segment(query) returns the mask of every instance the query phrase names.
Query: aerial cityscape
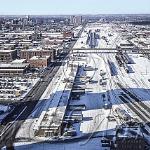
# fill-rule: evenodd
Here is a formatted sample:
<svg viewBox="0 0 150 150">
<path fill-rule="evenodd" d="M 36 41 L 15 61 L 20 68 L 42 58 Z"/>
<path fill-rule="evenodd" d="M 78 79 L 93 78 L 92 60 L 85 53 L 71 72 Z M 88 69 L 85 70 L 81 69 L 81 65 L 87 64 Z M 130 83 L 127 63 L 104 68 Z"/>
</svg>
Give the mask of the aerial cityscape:
<svg viewBox="0 0 150 150">
<path fill-rule="evenodd" d="M 52 149 L 57 150 L 150 150 L 150 14 L 146 10 L 141 13 L 129 11 L 129 13 L 121 13 L 120 10 L 115 13 L 109 11 L 105 14 L 100 12 L 92 14 L 90 10 L 85 13 L 73 10 L 70 14 L 65 12 L 59 12 L 59 5 L 57 14 L 32 13 L 26 9 L 19 13 L 10 8 L 8 12 L 2 7 L 0 13 L 0 150 L 48 150 Z M 7 2 L 2 2 L 3 5 Z"/>
</svg>

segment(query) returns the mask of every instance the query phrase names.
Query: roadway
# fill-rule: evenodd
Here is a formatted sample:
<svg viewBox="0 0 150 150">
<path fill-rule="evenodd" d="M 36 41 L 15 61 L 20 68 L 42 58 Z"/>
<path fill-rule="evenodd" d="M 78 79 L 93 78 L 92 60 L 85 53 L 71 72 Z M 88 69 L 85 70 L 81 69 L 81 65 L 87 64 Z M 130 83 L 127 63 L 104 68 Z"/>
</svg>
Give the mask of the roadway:
<svg viewBox="0 0 150 150">
<path fill-rule="evenodd" d="M 118 51 L 126 52 L 129 53 L 138 54 L 142 54 L 146 55 L 150 54 L 150 49 L 123 49 L 119 50 L 121 49 L 117 50 L 116 48 L 74 48 L 73 51 L 74 53 L 78 53 L 81 52 L 82 54 L 82 52 L 86 53 L 84 52 L 89 53 L 118 53 Z"/>
<path fill-rule="evenodd" d="M 12 112 L 2 121 L 2 125 L 6 126 L 5 127 L 3 130 L 2 134 L 1 132 L 0 144 L 0 148 L 1 148 L 5 145 L 9 148 L 7 149 L 12 149 L 13 143 L 15 139 L 16 134 L 18 130 L 24 121 L 26 120 L 33 110 L 38 102 L 40 98 L 46 89 L 48 85 L 51 81 L 58 70 L 60 66 L 55 65 L 58 63 L 55 63 L 51 68 L 50 70 L 47 70 L 47 72 L 43 80 L 39 81 L 30 92 L 24 99 L 23 101 L 18 103 Z"/>
<path fill-rule="evenodd" d="M 15 137 L 18 131 L 21 126 L 31 113 L 34 109 L 38 102 L 40 98 L 48 86 L 59 69 L 62 64 L 64 59 L 66 59 L 69 53 L 73 48 L 76 42 L 77 41 L 73 41 L 70 46 L 68 53 L 62 57 L 59 57 L 57 61 L 58 62 L 54 62 L 53 65 L 50 66 L 48 70 L 45 70 L 44 75 L 41 80 L 37 83 L 27 95 L 24 99 L 24 100 L 20 102 L 19 100 L 18 104 L 15 107 L 13 111 L 2 121 L 2 124 L 4 127 L 1 133 L 0 134 L 0 149 L 5 146 L 6 146 L 8 150 L 14 150 L 13 144 L 15 141 Z M 83 31 L 83 29 L 82 27 L 80 34 L 79 32 L 79 37 L 80 37 Z"/>
</svg>

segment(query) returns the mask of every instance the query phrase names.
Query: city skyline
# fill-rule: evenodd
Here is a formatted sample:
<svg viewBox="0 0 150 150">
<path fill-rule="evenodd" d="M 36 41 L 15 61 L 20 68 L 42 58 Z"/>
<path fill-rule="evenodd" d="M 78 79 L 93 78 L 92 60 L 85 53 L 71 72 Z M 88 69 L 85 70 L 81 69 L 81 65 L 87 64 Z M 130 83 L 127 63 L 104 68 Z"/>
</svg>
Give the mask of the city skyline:
<svg viewBox="0 0 150 150">
<path fill-rule="evenodd" d="M 22 0 L 24 1 L 16 0 L 11 1 L 7 0 L 3 1 L 0 0 L 1 3 L 0 8 L 0 15 L 59 15 L 78 14 L 150 14 L 150 10 L 149 8 L 150 4 L 150 0 L 131 0 L 133 1 L 128 0 L 124 1 L 116 0 L 86 0 L 78 1 L 80 0 L 72 1 L 66 0 L 62 1 L 58 0 L 53 1 L 49 0 L 41 1 L 41 0 L 37 2 L 36 0 Z"/>
</svg>

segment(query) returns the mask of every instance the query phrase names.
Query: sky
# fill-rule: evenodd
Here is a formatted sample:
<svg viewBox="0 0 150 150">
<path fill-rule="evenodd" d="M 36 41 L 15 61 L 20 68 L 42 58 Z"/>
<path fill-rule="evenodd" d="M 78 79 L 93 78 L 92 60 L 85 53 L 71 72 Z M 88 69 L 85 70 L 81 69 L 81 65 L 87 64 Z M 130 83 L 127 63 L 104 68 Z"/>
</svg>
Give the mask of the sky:
<svg viewBox="0 0 150 150">
<path fill-rule="evenodd" d="M 0 15 L 50 15 L 56 15 L 75 14 L 150 14 L 150 0 L 0 0 Z"/>
</svg>

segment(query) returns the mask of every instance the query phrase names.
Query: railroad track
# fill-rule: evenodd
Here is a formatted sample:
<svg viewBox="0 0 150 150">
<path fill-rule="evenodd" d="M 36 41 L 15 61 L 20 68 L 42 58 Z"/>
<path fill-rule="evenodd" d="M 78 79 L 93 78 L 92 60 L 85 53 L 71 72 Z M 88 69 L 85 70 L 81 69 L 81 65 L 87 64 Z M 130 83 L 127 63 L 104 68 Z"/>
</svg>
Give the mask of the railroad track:
<svg viewBox="0 0 150 150">
<path fill-rule="evenodd" d="M 114 81 L 114 82 L 117 88 L 118 86 L 123 92 L 123 94 L 119 96 L 120 100 L 124 102 L 122 103 L 125 103 L 133 112 L 139 116 L 141 120 L 145 122 L 150 128 L 150 123 L 149 125 L 150 119 L 150 107 L 148 107 L 143 101 L 142 103 L 142 98 L 138 97 L 135 93 L 130 91 L 131 90 L 126 89 L 128 88 L 130 89 L 130 87 L 126 84 L 125 86 L 121 84 L 122 80 L 121 82 L 118 76 L 116 76 L 116 77 L 118 81 L 119 82 Z M 111 58 L 110 59 L 111 61 Z"/>
<path fill-rule="evenodd" d="M 147 122 L 148 118 L 147 117 L 149 116 L 144 112 L 146 111 L 144 111 L 137 105 L 133 102 L 128 99 L 123 95 L 120 95 L 119 98 L 125 103 L 126 103 L 127 106 L 133 111 L 145 122 Z M 146 118 L 145 115 L 145 113 L 146 114 Z"/>
<path fill-rule="evenodd" d="M 62 61 L 66 59 L 76 42 L 77 41 L 74 41 L 69 50 L 67 55 L 63 57 L 57 65 L 53 65 L 51 69 L 47 71 L 42 75 L 44 75 L 42 81 L 41 80 L 37 82 L 37 83 L 32 89 L 20 103 L 19 101 L 17 105 L 16 105 L 14 110 L 3 120 L 2 124 L 7 126 L 7 123 L 12 123 L 16 118 L 17 117 L 13 118 L 14 114 L 15 115 L 21 114 L 19 113 L 22 112 L 22 115 L 17 118 L 17 119 L 8 130 L 4 131 L 3 136 L 0 136 L 0 149 L 4 146 L 6 145 L 7 148 L 12 150 L 14 149 L 13 144 L 15 140 L 16 133 L 17 133 L 20 127 L 28 117 L 35 107 L 43 93 L 47 87 L 48 84 L 50 83 L 62 64 Z M 81 34 L 84 28 L 83 28 L 81 32 L 80 34 L 79 32 L 79 36 L 81 36 Z M 24 110 L 23 112 L 21 111 Z"/>
<path fill-rule="evenodd" d="M 118 87 L 120 87 L 123 91 L 125 94 L 119 96 L 119 97 L 123 102 L 127 104 L 130 109 L 136 114 L 137 114 L 142 121 L 147 124 L 148 127 L 150 127 L 150 108 L 146 105 L 132 93 L 128 90 L 122 87 L 123 86 L 119 83 L 117 83 Z M 149 133 L 150 135 L 150 130 Z"/>
<path fill-rule="evenodd" d="M 131 89 L 130 88 L 126 83 L 124 87 L 122 84 L 119 84 L 123 82 L 121 81 L 120 80 L 118 76 L 116 76 L 116 77 L 119 82 L 116 83 L 115 81 L 114 81 L 116 85 L 121 89 L 123 90 L 123 92 L 127 94 L 130 98 L 136 102 L 137 102 L 138 106 L 139 104 L 138 108 L 140 106 L 141 107 L 146 111 L 146 115 L 147 113 L 150 117 L 150 112 L 149 114 L 150 110 L 150 106 L 149 108 L 145 103 L 142 102 L 142 98 L 138 97 L 135 93 L 134 95 L 134 92 L 129 91 L 127 88 Z M 134 80 L 134 83 L 135 81 L 138 86 L 140 85 L 138 84 L 137 81 Z"/>
<path fill-rule="evenodd" d="M 144 103 L 143 103 L 141 98 L 140 98 L 136 95 L 125 88 L 119 83 L 116 84 L 128 95 L 136 102 L 149 113 L 150 111 L 150 107 L 149 107 Z"/>
<path fill-rule="evenodd" d="M 18 102 L 18 103 L 11 114 L 10 114 L 2 121 L 2 125 L 7 126 L 7 124 L 11 123 L 11 124 L 10 128 L 3 132 L 2 136 L 0 138 L 0 148 L 4 146 L 4 145 L 8 145 L 8 147 L 12 147 L 12 145 L 15 140 L 15 136 L 22 123 L 23 123 L 30 114 L 38 102 L 38 101 L 43 93 L 47 87 L 47 86 L 51 81 L 52 80 L 54 75 L 55 75 L 59 68 L 59 66 L 54 66 L 51 70 L 47 71 L 47 74 L 45 78 L 44 83 L 43 81 L 39 81 L 33 88 L 29 94 L 22 100 L 24 101 Z M 21 115 L 17 118 L 15 122 L 14 121 L 14 120 L 16 117 L 14 119 L 13 116 L 19 116 L 17 115 L 21 113 Z M 25 110 L 23 109 L 26 108 Z M 23 112 L 21 111 L 24 110 Z M 47 79 L 47 83 L 46 81 Z"/>
</svg>

